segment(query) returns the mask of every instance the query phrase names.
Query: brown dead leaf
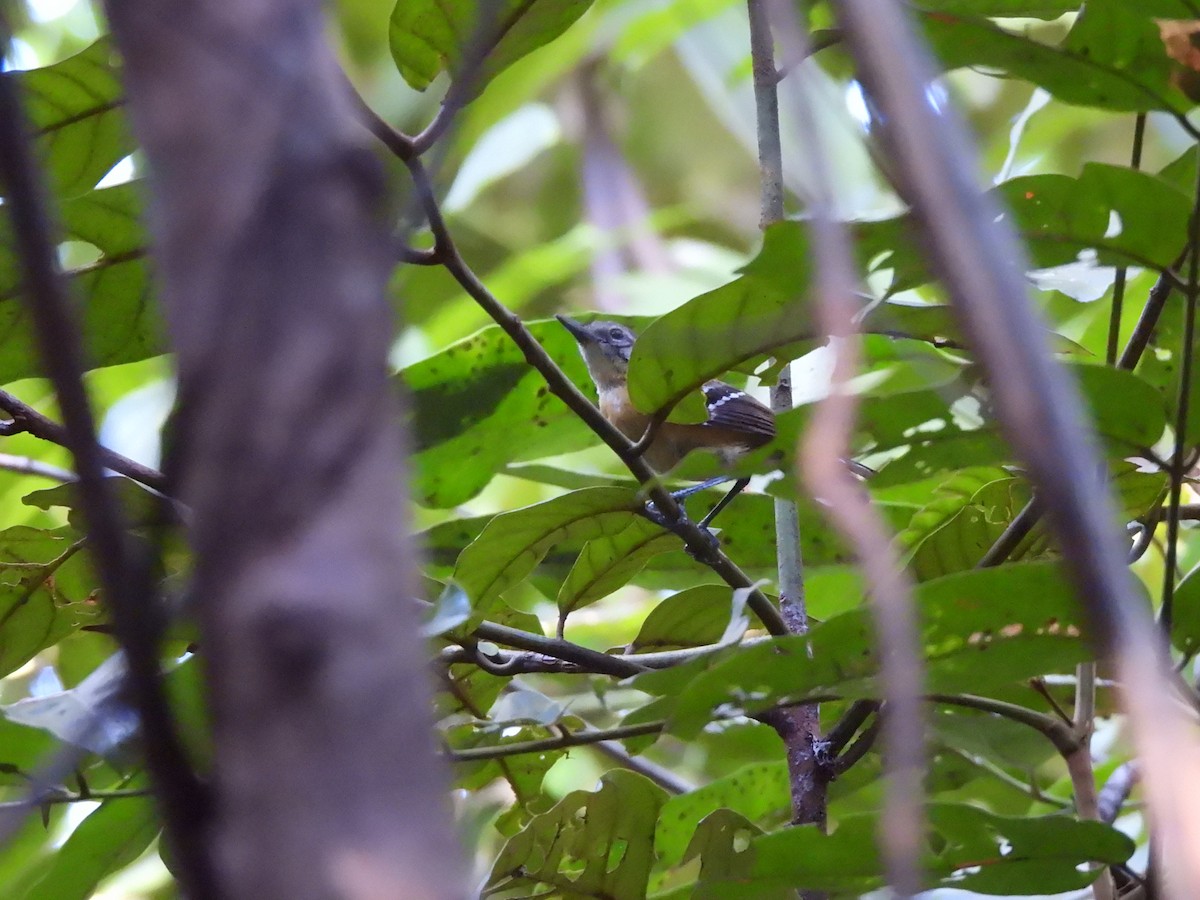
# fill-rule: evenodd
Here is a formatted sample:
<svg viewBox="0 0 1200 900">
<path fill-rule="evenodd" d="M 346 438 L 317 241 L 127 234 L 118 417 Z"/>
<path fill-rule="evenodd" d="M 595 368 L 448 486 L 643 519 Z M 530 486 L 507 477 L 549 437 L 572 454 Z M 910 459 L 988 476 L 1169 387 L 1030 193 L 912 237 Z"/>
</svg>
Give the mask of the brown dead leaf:
<svg viewBox="0 0 1200 900">
<path fill-rule="evenodd" d="M 1156 19 L 1167 56 L 1178 64 L 1181 68 L 1173 70 L 1171 82 L 1193 101 L 1200 101 L 1200 20 L 1176 20 Z"/>
</svg>

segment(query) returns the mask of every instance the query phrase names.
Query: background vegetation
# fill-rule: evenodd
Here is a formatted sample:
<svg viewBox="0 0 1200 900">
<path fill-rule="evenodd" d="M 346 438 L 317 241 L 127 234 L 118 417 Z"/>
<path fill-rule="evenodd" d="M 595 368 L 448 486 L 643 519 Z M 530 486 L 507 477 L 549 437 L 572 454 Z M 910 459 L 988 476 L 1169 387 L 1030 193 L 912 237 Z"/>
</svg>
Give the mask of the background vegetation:
<svg viewBox="0 0 1200 900">
<path fill-rule="evenodd" d="M 454 780 L 454 815 L 486 896 L 772 896 L 796 889 L 859 897 L 886 884 L 876 840 L 883 795 L 877 648 L 859 556 L 796 476 L 796 442 L 829 390 L 831 357 L 814 303 L 813 237 L 795 220 L 770 224 L 765 233 L 747 9 L 725 0 L 548 0 L 498 11 L 512 26 L 475 66 L 471 3 L 338 1 L 328 31 L 360 96 L 389 180 L 388 215 L 406 248 L 388 286 L 401 322 L 391 359 L 406 402 L 414 521 L 424 548 L 423 589 L 439 737 Z M 816 52 L 802 62 L 779 41 L 783 87 L 800 80 L 820 134 L 784 96 L 780 128 L 787 213 L 800 218 L 807 198 L 827 188 L 855 243 L 864 330 L 853 456 L 876 472 L 863 482 L 912 578 L 928 695 L 926 805 L 920 862 L 926 887 L 997 896 L 1082 892 L 1108 898 L 1146 890 L 1150 845 L 1127 724 L 1109 667 L 1093 669 L 1095 629 L 1058 564 L 1056 543 L 1026 509 L 1034 494 L 996 419 L 991 391 L 932 273 L 831 9 L 801 3 Z M 1200 647 L 1200 552 L 1191 487 L 1200 439 L 1200 402 L 1189 402 L 1196 273 L 1189 228 L 1198 199 L 1190 33 L 1200 11 L 1185 1 L 912 0 L 906 4 L 945 70 L 927 99 L 965 111 L 980 146 L 980 179 L 1005 206 L 1030 258 L 1029 290 L 1082 394 L 1129 540 L 1129 567 L 1171 642 L 1180 700 L 1198 706 L 1193 659 Z M 69 273 L 92 366 L 86 378 L 106 446 L 150 470 L 109 458 L 121 501 L 145 525 L 173 381 L 149 259 L 142 160 L 127 122 L 120 67 L 98 8 L 82 0 L 29 0 L 17 12 L 4 75 L 20 88 L 61 229 L 60 260 Z M 0 446 L 0 787 L 15 808 L 59 739 L 81 743 L 77 728 L 106 691 L 87 678 L 116 651 L 69 480 L 70 456 L 27 410 L 58 418 L 18 297 L 21 275 L 11 225 L 0 219 L 0 405 L 14 421 Z M 595 311 L 644 331 L 630 376 L 634 400 L 652 412 L 718 373 L 765 393 L 791 359 L 795 409 L 779 416 L 779 438 L 743 463 L 746 472 L 769 471 L 717 521 L 723 562 L 701 563 L 677 535 L 645 520 L 631 471 L 545 380 L 549 369 L 595 397 L 572 339 L 551 315 Z M 0 857 L 0 894 L 13 897 L 176 896 L 140 760 L 117 716 L 11 834 Z M 807 633 L 768 641 L 756 613 L 778 594 L 774 497 L 798 502 Z M 162 651 L 177 724 L 202 771 L 211 755 L 193 627 L 182 614 Z M 164 542 L 164 595 L 178 602 L 193 560 L 181 540 Z M 801 701 L 820 714 L 815 742 L 789 733 L 776 708 Z M 819 137 L 831 164 L 827 180 L 813 176 L 813 144 Z M 547 357 L 516 343 L 515 311 Z M 715 463 L 696 457 L 682 474 L 709 475 Z M 688 501 L 697 515 L 718 493 Z"/>
</svg>

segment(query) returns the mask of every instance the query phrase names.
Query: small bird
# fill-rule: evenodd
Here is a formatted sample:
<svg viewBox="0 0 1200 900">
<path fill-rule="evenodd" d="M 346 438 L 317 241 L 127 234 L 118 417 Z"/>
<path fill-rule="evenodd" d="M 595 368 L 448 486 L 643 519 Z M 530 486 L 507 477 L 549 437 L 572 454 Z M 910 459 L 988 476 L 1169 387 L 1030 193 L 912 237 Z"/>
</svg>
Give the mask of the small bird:
<svg viewBox="0 0 1200 900">
<path fill-rule="evenodd" d="M 726 465 L 745 452 L 767 444 L 776 434 L 774 415 L 769 408 L 744 391 L 715 379 L 702 385 L 708 416 L 706 422 L 694 424 L 664 422 L 643 456 L 647 464 L 658 473 L 665 473 L 678 464 L 692 450 L 702 449 L 715 452 Z M 629 327 L 610 321 L 598 321 L 585 325 L 567 316 L 557 315 L 557 319 L 575 338 L 599 396 L 599 408 L 604 417 L 628 438 L 635 441 L 642 437 L 651 420 L 650 416 L 638 410 L 630 399 L 627 386 L 628 365 L 636 335 Z M 705 527 L 745 486 L 750 479 L 737 479 L 731 491 L 698 523 Z M 726 478 L 715 478 L 674 494 L 678 499 L 731 479 Z"/>
</svg>

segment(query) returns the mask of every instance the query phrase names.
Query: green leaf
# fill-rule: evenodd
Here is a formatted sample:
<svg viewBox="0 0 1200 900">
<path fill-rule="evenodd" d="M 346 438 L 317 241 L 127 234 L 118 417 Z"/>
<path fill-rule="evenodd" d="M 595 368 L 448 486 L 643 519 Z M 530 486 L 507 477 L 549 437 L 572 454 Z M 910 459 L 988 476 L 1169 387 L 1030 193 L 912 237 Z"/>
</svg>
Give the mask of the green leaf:
<svg viewBox="0 0 1200 900">
<path fill-rule="evenodd" d="M 930 823 L 947 844 L 934 858 L 932 870 L 941 876 L 939 884 L 992 895 L 1050 894 L 1076 890 L 1091 884 L 1100 870 L 1083 868 L 1089 863 L 1112 864 L 1125 862 L 1134 851 L 1133 841 L 1112 827 L 1096 821 L 1083 821 L 1062 816 L 1015 818 L 998 816 L 972 806 L 956 804 L 930 804 L 929 811 Z"/>
<path fill-rule="evenodd" d="M 1193 656 L 1200 652 L 1200 566 L 1188 573 L 1175 589 L 1173 600 L 1171 632 L 1172 644 L 1186 655 Z"/>
<path fill-rule="evenodd" d="M 926 690 L 945 693 L 983 692 L 1041 674 L 1068 671 L 1090 653 L 1083 639 L 1083 613 L 1068 582 L 1056 566 L 1046 563 L 1030 563 L 957 573 L 919 585 L 914 594 L 927 673 Z M 798 701 L 830 694 L 842 697 L 874 697 L 880 694 L 870 611 L 858 608 L 816 625 L 807 636 L 790 637 L 716 654 L 673 670 L 640 675 L 633 684 L 652 694 L 678 694 L 670 725 L 671 732 L 689 739 L 720 710 L 756 712 L 783 701 Z"/>
<path fill-rule="evenodd" d="M 922 10 L 932 12 L 943 12 L 995 17 L 1035 17 L 1048 20 L 1057 18 L 1065 13 L 1077 11 L 1081 3 L 1076 0 L 910 0 L 910 5 Z"/>
<path fill-rule="evenodd" d="M 490 80 L 514 62 L 559 36 L 589 8 L 592 0 L 505 0 L 500 4 L 488 4 L 478 0 L 454 0 L 450 3 L 431 0 L 398 0 L 390 19 L 389 42 L 393 58 L 401 74 L 412 87 L 422 91 L 443 71 L 448 72 L 453 82 L 463 82 L 470 96 L 477 95 Z M 483 54 L 482 66 L 477 69 L 473 63 Z"/>
<path fill-rule="evenodd" d="M 543 812 L 550 804 L 542 794 L 542 784 L 546 773 L 564 755 L 564 751 L 545 751 L 537 753 L 527 753 L 496 759 L 454 764 L 455 787 L 469 791 L 479 791 L 497 779 L 503 779 L 513 791 L 516 803 L 498 826 L 503 833 L 508 834 L 536 813 Z M 552 736 L 548 729 L 534 726 L 505 729 L 481 729 L 471 725 L 459 725 L 449 729 L 445 734 L 448 745 L 455 750 L 502 746 Z"/>
<path fill-rule="evenodd" d="M 915 577 L 922 581 L 974 567 L 1000 536 L 1019 510 L 1027 503 L 1031 495 L 1027 482 L 998 469 L 971 469 L 958 473 L 938 488 L 931 503 L 914 516 L 908 527 L 898 535 L 897 542 L 909 549 L 908 565 Z M 1014 562 L 1034 557 L 1048 550 L 1044 534 L 1034 532 L 1024 538 L 1008 558 Z"/>
<path fill-rule="evenodd" d="M 940 390 L 906 394 L 902 404 L 888 398 L 866 398 L 861 405 L 859 428 L 869 441 L 865 448 L 874 453 L 907 449 L 903 455 L 883 466 L 871 484 L 880 487 L 928 478 L 942 472 L 978 465 L 991 465 L 1012 459 L 1012 450 L 1004 443 L 994 421 L 983 416 L 986 408 L 971 385 L 961 383 Z M 1070 364 L 1065 367 L 1073 374 L 1093 418 L 1093 424 L 1111 456 L 1123 457 L 1155 444 L 1166 428 L 1166 411 L 1154 387 L 1133 373 L 1097 365 Z M 780 425 L 781 439 L 768 446 L 783 449 L 790 429 Z"/>
<path fill-rule="evenodd" d="M 79 536 L 70 528 L 43 530 L 21 526 L 0 531 L 0 675 L 8 674 L 25 663 L 41 650 L 54 644 L 83 625 L 101 621 L 101 612 L 95 600 L 92 576 L 75 543 Z"/>
<path fill-rule="evenodd" d="M 740 271 L 742 276 L 728 284 L 697 297 L 651 324 L 636 341 L 629 368 L 629 391 L 634 404 L 643 411 L 653 412 L 678 403 L 708 380 L 752 358 L 814 336 L 816 330 L 804 295 L 810 276 L 807 243 L 800 222 L 780 222 L 766 229 L 762 251 Z M 703 420 L 703 404 L 691 411 L 697 421 Z"/>
<path fill-rule="evenodd" d="M 1108 825 L 1060 816 L 1009 819 L 966 804 L 935 803 L 927 806 L 930 828 L 923 864 L 927 888 L 951 887 L 1000 896 L 1057 893 L 1086 887 L 1100 871 L 1088 864 L 1114 864 L 1126 861 L 1135 849 L 1132 841 Z M 761 891 L 785 887 L 864 894 L 882 885 L 881 863 L 876 846 L 877 819 L 873 814 L 844 816 L 833 834 L 825 835 L 815 828 L 791 828 L 754 838 L 750 843 L 750 859 L 737 869 L 735 877 L 706 876 L 697 887 L 694 897 L 749 898 L 759 896 Z"/>
<path fill-rule="evenodd" d="M 1099 265 L 1136 265 L 1162 269 L 1170 267 L 1181 249 L 1192 202 L 1189 196 L 1166 181 L 1148 173 L 1117 166 L 1088 163 L 1078 179 L 1060 175 L 1038 175 L 1015 178 L 1002 184 L 996 192 L 1014 215 L 1016 223 L 1026 241 L 1036 267 L 1047 267 L 1075 262 L 1082 250 L 1095 248 Z"/>
<path fill-rule="evenodd" d="M 653 839 L 657 819 L 667 797 L 666 792 L 642 776 L 616 768 L 602 775 L 598 792 L 575 791 L 565 797 L 548 812 L 537 817 L 506 843 L 495 863 L 488 881 L 488 897 L 509 897 L 537 895 L 539 886 L 546 886 L 558 896 L 584 896 L 631 900 L 644 897 L 654 860 Z"/>
<path fill-rule="evenodd" d="M 651 557 L 679 548 L 679 539 L 659 526 L 643 519 L 635 519 L 615 535 L 595 538 L 587 542 L 559 591 L 557 602 L 561 618 L 606 596 L 624 585 L 645 566 Z"/>
<path fill-rule="evenodd" d="M 926 580 L 973 567 L 999 538 L 1017 514 L 1029 501 L 1031 492 L 1026 482 L 1001 469 L 968 469 L 957 473 L 937 488 L 933 500 L 913 516 L 908 525 L 898 536 L 897 542 L 909 549 L 908 567 L 919 580 Z M 1161 496 L 1166 484 L 1164 473 L 1139 472 L 1134 464 L 1119 461 L 1114 464 L 1115 477 L 1112 482 L 1118 493 L 1121 509 L 1120 526 L 1131 519 L 1141 517 Z M 1035 559 L 1054 552 L 1038 525 L 1008 556 L 1011 561 Z"/>
<path fill-rule="evenodd" d="M 731 609 L 731 588 L 725 585 L 705 584 L 676 593 L 657 604 L 644 621 L 631 646 L 632 652 L 650 652 L 671 650 L 713 644 L 720 640 L 729 621 Z"/>
<path fill-rule="evenodd" d="M 567 540 L 613 536 L 628 527 L 636 510 L 641 507 L 634 491 L 618 488 L 593 488 L 574 492 L 528 507 L 496 516 L 461 554 L 456 565 L 454 579 L 472 599 L 476 616 L 483 618 L 502 592 L 527 576 L 554 545 Z"/>
<path fill-rule="evenodd" d="M 143 853 L 161 829 L 152 798 L 131 797 L 106 800 L 76 828 L 58 853 L 43 878 L 33 885 L 25 895 L 26 900 L 87 900 L 103 879 L 130 863 Z"/>
<path fill-rule="evenodd" d="M 145 259 L 146 235 L 141 223 L 141 183 L 132 182 L 83 194 L 62 202 L 58 212 L 64 238 L 91 244 L 100 255 L 94 262 L 68 273 L 73 296 L 81 301 L 82 327 L 90 365 L 101 366 L 140 360 L 164 352 L 161 326 Z M 28 326 L 26 308 L 19 295 L 22 274 L 8 217 L 0 217 L 0 383 L 40 374 L 43 368 Z"/>
<path fill-rule="evenodd" d="M 122 159 L 133 151 L 134 145 L 123 113 L 120 75 L 111 41 L 104 37 L 77 54 L 48 67 L 2 75 L 16 80 L 26 114 L 34 133 L 36 150 L 49 176 L 56 196 L 70 196 L 90 189 Z"/>
<path fill-rule="evenodd" d="M 1023 176 L 1004 182 L 990 192 L 1012 214 L 1012 223 L 1024 239 L 1034 268 L 1049 268 L 1092 257 L 1098 265 L 1135 265 L 1163 269 L 1172 265 L 1182 246 L 1191 205 L 1190 196 L 1172 180 L 1123 167 L 1088 163 L 1078 178 L 1057 174 Z M 891 272 L 887 294 L 912 289 L 933 280 L 921 249 L 914 239 L 918 227 L 908 214 L 894 218 L 858 224 L 855 228 L 859 261 L 871 273 Z"/>
<path fill-rule="evenodd" d="M 1141 4 L 1129 4 L 1122 0 L 1089 0 L 1061 46 L 1049 46 L 1003 29 L 984 17 L 946 12 L 928 13 L 922 16 L 927 38 L 944 66 L 949 69 L 964 67 L 997 69 L 1007 75 L 1033 82 L 1064 102 L 1128 112 L 1161 110 L 1184 114 L 1193 104 L 1170 83 L 1171 65 L 1154 22 Z"/>
</svg>

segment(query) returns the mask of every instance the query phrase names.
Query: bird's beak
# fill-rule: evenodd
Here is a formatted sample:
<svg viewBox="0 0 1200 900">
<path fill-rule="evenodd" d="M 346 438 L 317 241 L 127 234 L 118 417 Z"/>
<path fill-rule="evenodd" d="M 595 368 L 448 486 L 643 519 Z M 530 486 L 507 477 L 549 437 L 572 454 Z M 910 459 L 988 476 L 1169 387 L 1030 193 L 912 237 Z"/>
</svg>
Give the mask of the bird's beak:
<svg viewBox="0 0 1200 900">
<path fill-rule="evenodd" d="M 556 319 L 569 331 L 580 344 L 594 343 L 595 339 L 585 326 L 581 323 L 565 315 L 556 315 Z"/>
</svg>

